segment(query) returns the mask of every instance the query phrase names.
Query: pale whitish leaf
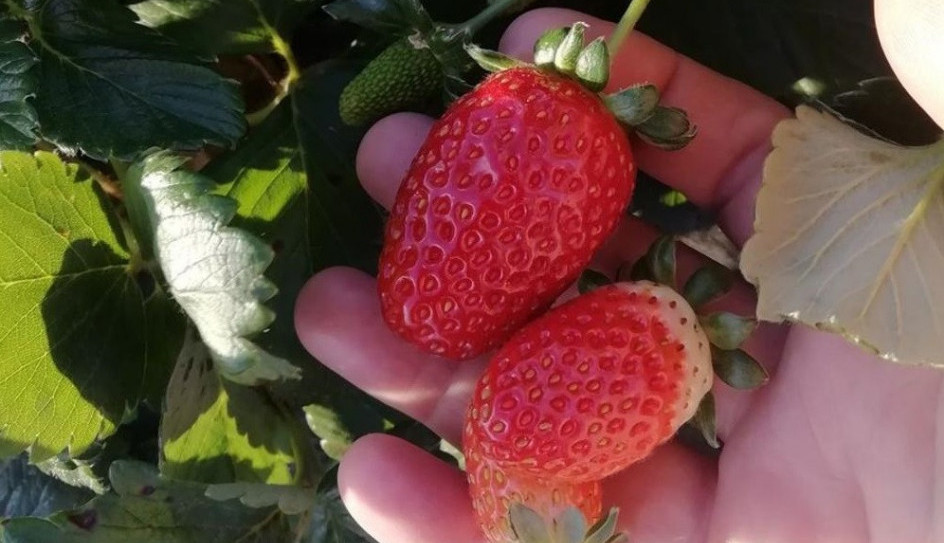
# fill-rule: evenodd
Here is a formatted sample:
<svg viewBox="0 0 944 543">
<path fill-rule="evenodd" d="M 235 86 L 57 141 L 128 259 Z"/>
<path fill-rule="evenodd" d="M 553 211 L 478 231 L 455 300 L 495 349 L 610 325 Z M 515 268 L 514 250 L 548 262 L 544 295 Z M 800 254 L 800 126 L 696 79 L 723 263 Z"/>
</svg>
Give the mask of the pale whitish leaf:
<svg viewBox="0 0 944 543">
<path fill-rule="evenodd" d="M 80 454 L 97 438 L 110 434 L 148 390 L 163 387 L 173 359 L 164 360 L 167 346 L 181 340 L 180 317 L 166 314 L 157 320 L 136 283 L 122 239 L 116 236 L 116 216 L 110 203 L 87 175 L 50 153 L 29 154 L 9 151 L 0 153 L 0 306 L 0 397 L 0 457 L 11 456 L 29 447 L 32 461 L 43 461 L 68 448 L 72 454 Z"/>
<path fill-rule="evenodd" d="M 11 149 L 24 150 L 30 148 L 36 141 L 35 131 L 37 124 L 36 113 L 31 103 L 31 99 L 36 91 L 36 56 L 22 40 L 26 26 L 9 18 L 0 16 L 0 149 Z"/>
<path fill-rule="evenodd" d="M 91 462 L 78 458 L 71 458 L 64 453 L 57 456 L 35 464 L 38 469 L 48 476 L 74 487 L 86 488 L 98 494 L 104 494 L 108 489 L 103 480 L 95 473 Z"/>
<path fill-rule="evenodd" d="M 242 384 L 254 384 L 262 381 L 299 377 L 299 370 L 289 362 L 262 349 L 248 338 L 262 332 L 274 320 L 274 313 L 263 304 L 277 292 L 275 285 L 262 275 L 273 258 L 272 249 L 258 238 L 243 230 L 227 226 L 236 212 L 236 203 L 227 197 L 211 194 L 214 185 L 204 176 L 179 169 L 184 160 L 167 153 L 155 153 L 132 166 L 126 174 L 126 202 L 140 240 L 158 261 L 173 296 L 192 319 L 223 376 Z"/>
<path fill-rule="evenodd" d="M 303 513 L 313 506 L 316 496 L 314 489 L 296 486 L 238 482 L 232 483 L 210 485 L 207 489 L 206 494 L 209 498 L 220 501 L 238 499 L 245 505 L 252 508 L 278 506 L 281 511 L 288 515 L 295 515 Z"/>
<path fill-rule="evenodd" d="M 917 364 L 944 366 L 940 339 L 944 332 L 944 242 L 944 142 L 925 147 L 904 148 L 868 137 L 825 113 L 801 106 L 795 119 L 780 123 L 773 136 L 774 150 L 767 162 L 757 204 L 756 234 L 746 244 L 740 263 L 746 277 L 758 286 L 758 318 L 771 321 L 794 320 L 835 332 L 889 360 Z"/>
<path fill-rule="evenodd" d="M 130 542 L 193 543 L 271 543 L 291 540 L 289 522 L 276 508 L 248 508 L 234 500 L 223 502 L 212 500 L 204 496 L 205 486 L 162 479 L 150 465 L 134 462 L 120 461 L 113 464 L 110 471 L 110 479 L 115 492 L 97 498 L 78 509 L 54 514 L 45 519 L 32 517 L 10 519 L 3 525 L 2 538 L 3 543 L 123 543 Z"/>
<path fill-rule="evenodd" d="M 130 158 L 151 147 L 194 149 L 210 143 L 226 146 L 234 144 L 244 132 L 243 107 L 235 84 L 224 79 L 183 48 L 153 30 L 136 23 L 134 14 L 117 2 L 89 2 L 85 0 L 36 0 L 29 2 L 6 2 L 12 14 L 28 23 L 29 42 L 39 59 L 37 91 L 33 102 L 44 138 L 66 149 L 78 149 L 96 158 Z"/>
<path fill-rule="evenodd" d="M 177 479 L 213 483 L 227 483 L 237 481 L 284 484 L 293 482 L 297 463 L 291 427 L 281 414 L 255 389 L 232 384 L 219 378 L 202 343 L 190 333 L 168 385 L 161 427 L 161 470 L 164 475 Z"/>
<path fill-rule="evenodd" d="M 45 474 L 34 466 L 29 465 L 26 454 L 0 463 L 0 518 L 6 518 L 24 516 L 41 516 L 48 515 L 60 510 L 73 508 L 84 503 L 95 495 L 91 491 L 71 486 Z"/>
</svg>

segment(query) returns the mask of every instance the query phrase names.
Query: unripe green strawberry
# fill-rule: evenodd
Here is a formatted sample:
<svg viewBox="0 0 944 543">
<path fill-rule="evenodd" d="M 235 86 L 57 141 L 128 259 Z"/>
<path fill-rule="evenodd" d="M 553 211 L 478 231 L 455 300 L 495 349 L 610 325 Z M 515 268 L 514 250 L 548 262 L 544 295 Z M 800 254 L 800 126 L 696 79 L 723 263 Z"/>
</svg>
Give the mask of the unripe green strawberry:
<svg viewBox="0 0 944 543">
<path fill-rule="evenodd" d="M 364 70 L 348 84 L 340 96 L 339 110 L 342 121 L 353 126 L 368 123 L 381 117 L 419 104 L 435 95 L 442 85 L 443 71 L 439 61 L 427 46 L 418 46 L 406 36 L 394 42 L 366 66 Z"/>
</svg>

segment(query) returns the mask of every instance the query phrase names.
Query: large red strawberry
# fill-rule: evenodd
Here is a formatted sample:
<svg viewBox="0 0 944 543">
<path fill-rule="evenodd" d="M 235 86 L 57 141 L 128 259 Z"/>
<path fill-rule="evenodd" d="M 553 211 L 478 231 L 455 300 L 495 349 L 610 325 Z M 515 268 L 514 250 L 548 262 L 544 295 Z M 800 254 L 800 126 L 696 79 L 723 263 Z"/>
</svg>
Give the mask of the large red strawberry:
<svg viewBox="0 0 944 543">
<path fill-rule="evenodd" d="M 678 122 L 678 110 L 657 107 L 658 95 L 652 87 L 642 86 L 605 98 L 596 93 L 605 81 L 606 49 L 599 40 L 583 48 L 583 24 L 577 24 L 568 32 L 549 33 L 539 44 L 536 57 L 557 59 L 538 68 L 476 51 L 485 64 L 505 66 L 459 100 L 435 123 L 415 157 L 399 191 L 387 225 L 379 269 L 379 290 L 384 319 L 401 336 L 433 353 L 456 359 L 470 358 L 495 347 L 548 306 L 575 279 L 618 222 L 631 196 L 636 171 L 627 136 L 613 109 L 627 122 L 636 122 L 641 133 L 652 132 L 662 145 L 678 146 L 692 137 L 691 126 L 668 123 L 678 133 L 665 134 L 665 117 Z"/>
<path fill-rule="evenodd" d="M 576 484 L 603 479 L 649 454 L 658 445 L 670 438 L 695 412 L 712 383 L 711 347 L 694 311 L 680 294 L 668 287 L 643 281 L 605 286 L 563 304 L 523 328 L 495 354 L 477 386 L 468 412 L 467 431 L 480 454 L 516 477 L 541 477 Z"/>
<path fill-rule="evenodd" d="M 509 523 L 509 512 L 512 505 L 518 503 L 525 505 L 545 519 L 552 519 L 569 507 L 577 507 L 585 517 L 592 522 L 599 517 L 602 509 L 601 485 L 599 480 L 575 485 L 531 477 L 522 478 L 509 474 L 494 462 L 483 455 L 473 436 L 467 432 L 463 442 L 467 473 L 474 512 L 488 541 L 505 543 L 513 540 Z"/>
</svg>

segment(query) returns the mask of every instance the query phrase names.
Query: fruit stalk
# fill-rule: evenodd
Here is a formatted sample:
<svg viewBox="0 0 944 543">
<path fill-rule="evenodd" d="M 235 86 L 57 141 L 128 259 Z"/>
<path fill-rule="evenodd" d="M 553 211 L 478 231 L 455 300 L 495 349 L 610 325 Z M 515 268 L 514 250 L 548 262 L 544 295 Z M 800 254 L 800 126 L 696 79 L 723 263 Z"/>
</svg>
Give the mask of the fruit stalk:
<svg viewBox="0 0 944 543">
<path fill-rule="evenodd" d="M 612 33 L 608 42 L 608 47 L 611 54 L 611 58 L 615 58 L 624 40 L 633 29 L 641 17 L 651 0 L 632 0 L 613 33 Z"/>
<path fill-rule="evenodd" d="M 469 35 L 475 34 L 495 18 L 512 9 L 517 4 L 520 8 L 530 4 L 532 0 L 499 0 L 491 3 L 479 13 L 457 27 Z"/>
</svg>

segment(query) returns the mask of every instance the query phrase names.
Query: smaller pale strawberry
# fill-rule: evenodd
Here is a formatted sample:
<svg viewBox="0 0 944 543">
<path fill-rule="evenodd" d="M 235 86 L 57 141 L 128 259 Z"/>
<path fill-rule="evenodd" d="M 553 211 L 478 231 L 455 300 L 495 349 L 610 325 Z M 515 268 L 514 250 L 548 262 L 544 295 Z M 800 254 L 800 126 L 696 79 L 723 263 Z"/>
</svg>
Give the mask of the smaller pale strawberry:
<svg viewBox="0 0 944 543">
<path fill-rule="evenodd" d="M 544 478 L 574 484 L 600 480 L 649 455 L 655 447 L 669 439 L 695 412 L 712 383 L 711 346 L 696 314 L 682 296 L 669 287 L 646 281 L 603 286 L 556 308 L 524 327 L 495 354 L 475 391 L 467 421 L 479 453 L 515 476 Z"/>
</svg>

